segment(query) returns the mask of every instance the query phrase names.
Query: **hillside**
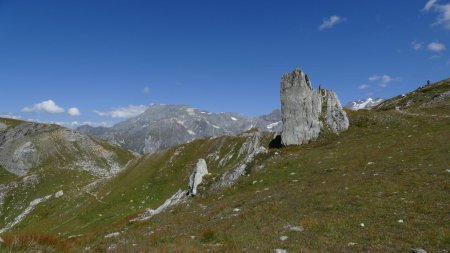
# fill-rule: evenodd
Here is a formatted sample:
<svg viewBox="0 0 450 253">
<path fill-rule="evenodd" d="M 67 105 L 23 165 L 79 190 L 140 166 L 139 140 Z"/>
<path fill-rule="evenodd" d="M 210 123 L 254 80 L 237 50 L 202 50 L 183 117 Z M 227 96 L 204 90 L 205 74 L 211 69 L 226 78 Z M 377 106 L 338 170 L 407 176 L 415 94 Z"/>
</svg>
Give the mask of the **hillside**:
<svg viewBox="0 0 450 253">
<path fill-rule="evenodd" d="M 42 208 L 46 210 L 48 215 L 54 204 L 59 202 L 59 198 L 67 193 L 79 191 L 81 187 L 95 181 L 111 177 L 119 173 L 134 156 L 130 152 L 111 145 L 105 142 L 56 125 L 43 124 L 0 118 L 0 221 L 0 234 L 22 225 L 23 220 L 30 219 L 29 214 Z"/>
<path fill-rule="evenodd" d="M 422 93 L 414 92 L 405 95 L 401 100 L 389 100 L 371 111 L 348 111 L 350 129 L 337 135 L 328 133 L 305 145 L 277 148 L 273 133 L 263 133 L 253 130 L 238 136 L 226 136 L 197 140 L 162 151 L 136 158 L 114 177 L 96 180 L 87 171 L 80 175 L 78 170 L 64 170 L 64 177 L 58 174 L 61 170 L 49 170 L 45 177 L 65 189 L 61 198 L 52 198 L 39 205 L 19 224 L 1 235 L 0 249 L 16 252 L 28 252 L 32 249 L 49 252 L 277 252 L 339 252 L 409 252 L 413 248 L 422 248 L 430 252 L 443 252 L 450 249 L 450 221 L 448 216 L 450 184 L 450 123 L 448 90 L 449 80 L 428 87 Z M 182 202 L 144 221 L 131 221 L 152 213 L 145 209 L 156 209 L 177 192 L 187 190 L 190 176 L 199 159 L 205 159 L 209 173 L 200 186 L 198 195 L 181 197 Z M 26 182 L 25 178 L 0 170 L 7 180 Z M 397 108 L 404 101 L 416 101 L 408 107 Z M 68 183 L 76 177 L 78 184 Z"/>
</svg>

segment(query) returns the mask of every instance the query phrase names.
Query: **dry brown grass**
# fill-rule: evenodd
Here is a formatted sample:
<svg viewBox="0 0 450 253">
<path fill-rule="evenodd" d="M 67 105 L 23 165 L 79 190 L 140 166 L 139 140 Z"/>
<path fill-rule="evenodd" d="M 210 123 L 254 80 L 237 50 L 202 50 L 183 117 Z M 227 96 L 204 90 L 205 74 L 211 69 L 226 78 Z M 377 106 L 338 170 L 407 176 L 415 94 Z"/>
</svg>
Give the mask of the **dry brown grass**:
<svg viewBox="0 0 450 253">
<path fill-rule="evenodd" d="M 54 252 L 69 253 L 74 252 L 71 244 L 52 235 L 45 234 L 36 232 L 27 232 L 29 233 L 14 234 L 10 234 L 2 235 L 4 249 L 8 252 Z"/>
</svg>

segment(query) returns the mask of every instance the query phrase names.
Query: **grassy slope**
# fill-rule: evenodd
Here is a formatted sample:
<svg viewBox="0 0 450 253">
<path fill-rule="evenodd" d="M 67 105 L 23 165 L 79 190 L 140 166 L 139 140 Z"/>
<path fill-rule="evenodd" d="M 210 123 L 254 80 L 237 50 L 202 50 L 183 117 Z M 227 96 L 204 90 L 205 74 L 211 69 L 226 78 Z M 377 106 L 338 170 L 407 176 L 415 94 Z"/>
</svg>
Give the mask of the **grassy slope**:
<svg viewBox="0 0 450 253">
<path fill-rule="evenodd" d="M 391 110 L 397 107 L 402 108 L 407 108 L 412 111 L 417 111 L 429 113 L 437 113 L 439 114 L 447 112 L 450 110 L 450 103 L 448 103 L 449 97 L 443 100 L 439 100 L 439 95 L 443 94 L 450 91 L 450 79 L 446 79 L 439 82 L 430 85 L 426 85 L 406 94 L 397 96 L 393 98 L 387 100 L 375 108 L 377 110 Z"/>
<path fill-rule="evenodd" d="M 34 232 L 45 226 L 48 233 L 59 234 L 66 236 L 89 233 L 100 234 L 114 227 L 121 226 L 126 223 L 139 212 L 143 212 L 147 207 L 156 208 L 179 189 L 187 189 L 187 180 L 199 158 L 204 158 L 208 154 L 215 151 L 220 152 L 222 157 L 229 152 L 237 153 L 245 138 L 227 137 L 212 139 L 197 140 L 191 143 L 159 153 L 138 158 L 129 165 L 128 169 L 124 171 L 117 177 L 107 180 L 99 180 L 96 189 L 90 190 L 98 199 L 87 193 L 83 186 L 95 181 L 93 177 L 80 177 L 72 182 L 68 171 L 61 170 L 64 174 L 57 174 L 67 178 L 68 182 L 61 179 L 48 177 L 44 182 L 61 182 L 61 187 L 64 186 L 65 197 L 61 199 L 51 199 L 44 205 L 38 206 L 31 216 L 27 217 L 23 222 L 12 231 L 14 233 L 19 231 Z M 219 168 L 218 161 L 211 162 L 209 170 L 213 173 L 218 173 L 237 164 L 238 159 L 234 158 Z M 26 197 L 25 204 L 35 197 L 36 193 Z M 53 184 L 50 189 L 60 189 Z"/>
<path fill-rule="evenodd" d="M 31 201 L 48 195 L 52 195 L 60 190 L 64 190 L 64 197 L 58 199 L 52 198 L 44 203 L 38 205 L 31 215 L 27 216 L 24 220 L 14 227 L 11 231 L 40 231 L 43 227 L 47 228 L 47 233 L 55 233 L 59 227 L 69 221 L 73 215 L 74 208 L 79 204 L 79 202 L 93 197 L 83 191 L 83 187 L 98 179 L 98 178 L 85 171 L 67 169 L 67 164 L 69 164 L 78 157 L 90 157 L 91 154 L 86 153 L 78 143 L 74 144 L 75 148 L 69 148 L 65 146 L 65 142 L 60 139 L 57 133 L 61 128 L 53 125 L 47 133 L 38 135 L 33 137 L 34 142 L 48 146 L 48 149 L 43 148 L 43 150 L 54 149 L 58 149 L 54 156 L 48 156 L 39 167 L 33 169 L 29 174 L 37 176 L 38 180 L 37 183 L 25 183 L 24 179 L 13 175 L 0 167 L 0 183 L 4 183 L 16 181 L 18 186 L 10 191 L 6 196 L 0 217 L 0 228 L 9 223 L 27 207 Z M 117 156 L 114 160 L 124 167 L 134 156 L 131 152 L 109 144 L 104 141 L 92 138 L 94 141 L 105 149 L 114 152 Z M 1 121 L 6 123 L 10 126 L 14 126 L 24 122 L 20 121 L 7 119 L 0 119 Z M 106 161 L 95 161 L 102 166 L 109 166 Z"/>
<path fill-rule="evenodd" d="M 396 111 L 369 111 L 349 112 L 352 128 L 338 136 L 329 135 L 307 145 L 273 150 L 267 155 L 260 156 L 251 168 L 250 176 L 241 178 L 237 185 L 222 192 L 206 192 L 192 199 L 189 205 L 180 206 L 159 215 L 146 222 L 132 223 L 126 222 L 145 207 L 155 208 L 178 189 L 186 187 L 188 177 L 197 160 L 219 149 L 221 159 L 229 151 L 239 149 L 242 139 L 237 140 L 238 144 L 233 146 L 234 140 L 230 137 L 211 140 L 200 140 L 182 146 L 183 151 L 170 162 L 176 148 L 155 155 L 143 157 L 120 176 L 109 182 L 105 182 L 98 192 L 103 204 L 88 196 L 78 203 L 78 207 L 60 216 L 66 223 L 48 233 L 62 232 L 65 236 L 53 244 L 64 244 L 68 252 L 78 252 L 90 245 L 88 252 L 104 252 L 110 245 L 116 245 L 116 252 L 199 252 L 203 251 L 230 252 L 250 251 L 272 252 L 277 248 L 283 248 L 291 252 L 405 252 L 414 247 L 422 247 L 431 252 L 450 248 L 450 220 L 448 216 L 450 183 L 450 118 L 426 115 L 426 109 L 417 108 L 414 114 L 407 114 Z M 208 165 L 213 177 L 225 169 L 208 159 Z M 106 233 L 127 230 L 117 238 L 104 239 Z M 304 232 L 289 231 L 284 225 L 304 226 Z M 36 231 L 42 224 L 28 222 L 27 231 Z M 68 234 L 84 233 L 78 239 L 64 240 Z M 19 235 L 8 234 L 5 238 L 24 237 L 21 230 Z M 237 160 L 233 158 L 226 168 L 236 164 Z M 287 240 L 281 241 L 279 236 L 288 236 Z M 53 216 L 62 212 L 53 212 L 48 216 Z M 447 112 L 439 107 L 441 115 Z M 222 142 L 226 148 L 219 148 Z M 349 247 L 350 242 L 357 244 Z M 57 224 L 54 219 L 50 223 Z"/>
<path fill-rule="evenodd" d="M 5 169 L 0 165 L 0 184 L 3 184 L 8 183 L 15 180 L 18 177 L 16 176 Z"/>
<path fill-rule="evenodd" d="M 120 240 L 126 242 L 118 248 L 117 252 L 135 252 L 140 250 L 157 252 L 192 251 L 256 251 L 268 252 L 282 247 L 292 252 L 342 252 L 353 251 L 388 252 L 404 252 L 413 247 L 423 247 L 432 251 L 448 249 L 450 240 L 450 225 L 448 215 L 450 204 L 448 200 L 450 189 L 448 168 L 450 148 L 450 119 L 437 119 L 431 123 L 427 118 L 403 115 L 393 111 L 380 113 L 368 112 L 355 112 L 350 115 L 353 127 L 338 137 L 331 136 L 301 147 L 291 147 L 280 150 L 272 150 L 272 155 L 263 161 L 264 169 L 241 179 L 238 185 L 222 193 L 205 195 L 194 199 L 190 206 L 182 206 L 158 216 L 148 222 L 129 225 L 127 233 L 117 239 L 101 239 L 95 243 L 100 250 Z M 289 231 L 283 228 L 287 224 L 304 226 L 305 232 Z M 278 238 L 284 235 L 289 237 L 285 242 Z M 233 208 L 240 208 L 240 212 L 234 212 Z M 351 242 L 356 242 L 355 246 L 347 246 Z"/>
<path fill-rule="evenodd" d="M 24 121 L 14 119 L 6 118 L 0 118 L 0 122 L 3 123 L 4 123 L 9 127 L 13 127 L 20 124 L 26 122 Z"/>
</svg>

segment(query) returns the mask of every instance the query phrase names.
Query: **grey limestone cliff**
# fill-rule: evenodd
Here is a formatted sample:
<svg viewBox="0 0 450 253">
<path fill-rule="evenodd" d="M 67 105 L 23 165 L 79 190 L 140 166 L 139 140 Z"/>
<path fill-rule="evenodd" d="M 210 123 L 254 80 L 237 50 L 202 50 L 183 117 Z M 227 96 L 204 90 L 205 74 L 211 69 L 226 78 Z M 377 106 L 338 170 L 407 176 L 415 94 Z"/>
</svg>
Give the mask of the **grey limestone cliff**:
<svg viewBox="0 0 450 253">
<path fill-rule="evenodd" d="M 307 143 L 311 140 L 317 138 L 326 128 L 336 133 L 347 129 L 349 125 L 347 116 L 340 103 L 335 92 L 321 89 L 317 90 L 313 89 L 309 80 L 303 71 L 297 68 L 293 72 L 282 75 L 280 92 L 281 98 L 281 110 L 283 126 L 281 138 L 283 145 L 299 145 Z"/>
</svg>

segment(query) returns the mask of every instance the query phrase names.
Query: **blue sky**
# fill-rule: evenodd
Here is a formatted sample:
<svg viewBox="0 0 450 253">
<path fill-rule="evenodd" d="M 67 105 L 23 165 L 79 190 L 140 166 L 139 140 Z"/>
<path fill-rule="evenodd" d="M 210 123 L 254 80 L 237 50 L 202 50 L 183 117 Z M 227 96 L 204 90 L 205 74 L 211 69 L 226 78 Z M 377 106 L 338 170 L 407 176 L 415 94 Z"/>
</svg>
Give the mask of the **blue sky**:
<svg viewBox="0 0 450 253">
<path fill-rule="evenodd" d="M 18 1 L 0 0 L 0 114 L 42 121 L 62 122 L 66 125 L 88 122 L 99 124 L 111 124 L 141 112 L 150 103 L 185 104 L 215 112 L 228 111 L 239 112 L 253 116 L 268 113 L 280 107 L 279 84 L 281 75 L 298 66 L 312 78 L 313 85 L 333 89 L 337 92 L 343 104 L 353 100 L 369 97 L 391 97 L 414 89 L 428 80 L 436 81 L 450 77 L 450 0 L 419 0 L 389 1 L 385 0 L 251 1 L 105 1 L 84 0 L 76 1 Z"/>
</svg>

